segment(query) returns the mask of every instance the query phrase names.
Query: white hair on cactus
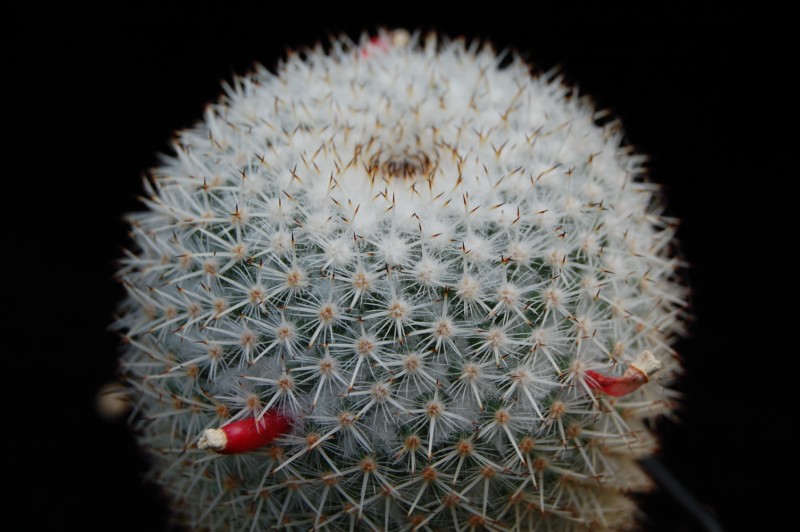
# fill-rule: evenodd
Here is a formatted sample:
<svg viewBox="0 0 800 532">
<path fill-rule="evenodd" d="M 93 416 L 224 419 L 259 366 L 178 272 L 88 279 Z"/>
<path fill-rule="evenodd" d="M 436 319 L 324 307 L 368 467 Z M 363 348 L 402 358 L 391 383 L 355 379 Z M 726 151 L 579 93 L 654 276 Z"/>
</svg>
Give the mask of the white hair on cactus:
<svg viewBox="0 0 800 532">
<path fill-rule="evenodd" d="M 635 522 L 627 493 L 649 485 L 635 460 L 653 451 L 655 441 L 644 421 L 672 409 L 674 393 L 666 387 L 678 369 L 671 345 L 682 330 L 685 294 L 673 245 L 674 221 L 662 216 L 659 189 L 643 179 L 643 158 L 625 146 L 618 122 L 601 123 L 592 105 L 552 75 L 534 76 L 519 57 L 500 58 L 488 46 L 394 31 L 355 43 L 345 37 L 289 57 L 274 74 L 260 67 L 225 88 L 225 97 L 207 109 L 203 122 L 179 134 L 174 150 L 146 183 L 145 211 L 130 216 L 132 245 L 118 272 L 128 292 L 117 325 L 127 341 L 122 370 L 136 397 L 141 444 L 154 456 L 153 477 L 174 501 L 175 521 L 191 526 L 227 529 L 303 528 L 364 529 L 446 528 L 541 529 L 622 528 Z M 261 420 L 267 415 L 291 422 L 291 431 L 264 445 Z M 215 454 L 224 429 L 231 455 Z"/>
</svg>

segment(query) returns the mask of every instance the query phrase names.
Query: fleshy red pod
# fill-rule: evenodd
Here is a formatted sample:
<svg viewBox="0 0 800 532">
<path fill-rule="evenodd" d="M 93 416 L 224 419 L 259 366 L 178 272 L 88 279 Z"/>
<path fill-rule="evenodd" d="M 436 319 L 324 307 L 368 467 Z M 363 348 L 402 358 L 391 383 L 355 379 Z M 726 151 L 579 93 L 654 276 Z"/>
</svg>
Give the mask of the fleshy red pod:
<svg viewBox="0 0 800 532">
<path fill-rule="evenodd" d="M 647 378 L 644 374 L 639 372 L 633 373 L 627 373 L 621 377 L 610 377 L 591 370 L 587 370 L 586 374 L 588 378 L 587 383 L 591 389 L 601 391 L 608 395 L 617 397 L 624 396 L 638 389 L 643 384 L 647 382 Z"/>
<path fill-rule="evenodd" d="M 233 422 L 218 429 L 207 429 L 201 437 L 198 443 L 199 448 L 213 450 L 222 454 L 235 454 L 247 452 L 263 447 L 281 435 L 287 433 L 291 427 L 289 419 L 273 410 L 266 412 L 258 421 L 251 418 Z"/>
<path fill-rule="evenodd" d="M 586 383 L 592 390 L 601 391 L 606 394 L 612 396 L 619 397 L 627 395 L 635 391 L 650 380 L 650 376 L 654 374 L 660 368 L 661 364 L 649 351 L 645 350 L 632 362 L 622 376 L 618 377 L 612 377 L 604 375 L 592 370 L 585 371 L 587 378 Z"/>
</svg>

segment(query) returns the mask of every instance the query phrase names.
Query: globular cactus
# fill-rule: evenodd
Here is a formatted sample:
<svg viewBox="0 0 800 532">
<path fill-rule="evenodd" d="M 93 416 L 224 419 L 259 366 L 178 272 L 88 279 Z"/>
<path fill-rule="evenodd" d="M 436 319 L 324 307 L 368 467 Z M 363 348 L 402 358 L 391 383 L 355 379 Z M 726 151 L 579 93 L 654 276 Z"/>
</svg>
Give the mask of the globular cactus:
<svg viewBox="0 0 800 532">
<path fill-rule="evenodd" d="M 518 56 L 500 57 L 486 46 L 394 31 L 355 43 L 345 38 L 288 57 L 275 74 L 261 68 L 231 83 L 220 103 L 209 106 L 201 123 L 177 136 L 174 156 L 165 158 L 146 183 L 145 211 L 130 216 L 132 246 L 118 270 L 128 294 L 116 323 L 126 342 L 121 371 L 136 397 L 135 428 L 153 460 L 152 477 L 168 493 L 177 523 L 208 529 L 427 529 L 568 530 L 627 527 L 635 524 L 636 507 L 627 495 L 650 485 L 636 461 L 656 448 L 649 421 L 673 408 L 675 394 L 666 388 L 679 368 L 671 345 L 682 330 L 686 294 L 674 245 L 674 222 L 663 216 L 659 188 L 643 179 L 645 158 L 625 145 L 620 127 L 553 75 L 534 76 Z"/>
</svg>

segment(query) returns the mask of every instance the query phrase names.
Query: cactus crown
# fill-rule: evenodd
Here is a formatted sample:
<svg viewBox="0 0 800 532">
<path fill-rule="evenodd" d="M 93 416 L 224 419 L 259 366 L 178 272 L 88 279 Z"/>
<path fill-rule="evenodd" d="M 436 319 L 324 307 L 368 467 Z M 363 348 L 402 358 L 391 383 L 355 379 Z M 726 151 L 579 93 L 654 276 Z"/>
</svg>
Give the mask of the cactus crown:
<svg viewBox="0 0 800 532">
<path fill-rule="evenodd" d="M 664 387 L 677 369 L 670 343 L 680 330 L 684 296 L 672 247 L 674 223 L 661 215 L 658 188 L 642 179 L 644 158 L 624 146 L 618 123 L 600 124 L 593 106 L 551 76 L 534 77 L 517 56 L 506 66 L 490 48 L 457 41 L 422 40 L 394 31 L 355 44 L 344 38 L 288 58 L 274 74 L 260 68 L 226 87 L 224 99 L 207 109 L 204 121 L 179 135 L 174 150 L 147 182 L 146 211 L 129 216 L 133 243 L 118 272 L 128 292 L 117 323 L 127 341 L 122 371 L 138 395 L 140 440 L 154 455 L 153 475 L 173 500 L 177 520 L 194 526 L 226 529 L 307 528 L 543 528 L 619 527 L 631 522 L 631 503 L 622 493 L 648 486 L 634 459 L 651 452 L 655 443 L 644 421 L 671 408 L 671 393 Z M 242 454 L 222 455 L 197 447 L 204 430 L 262 416 L 277 411 L 291 420 L 292 430 L 266 447 Z M 593 374 L 614 378 L 640 372 L 636 386 L 622 398 L 599 386 Z M 646 382 L 659 365 L 658 382 Z"/>
</svg>

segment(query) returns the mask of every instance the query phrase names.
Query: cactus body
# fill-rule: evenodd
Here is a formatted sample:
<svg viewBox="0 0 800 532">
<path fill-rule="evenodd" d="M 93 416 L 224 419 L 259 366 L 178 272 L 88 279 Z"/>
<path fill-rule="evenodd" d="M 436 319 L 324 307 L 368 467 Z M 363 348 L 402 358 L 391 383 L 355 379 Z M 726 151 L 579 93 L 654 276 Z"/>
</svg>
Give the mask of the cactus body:
<svg viewBox="0 0 800 532">
<path fill-rule="evenodd" d="M 286 60 L 275 75 L 261 68 L 229 85 L 223 100 L 207 109 L 204 121 L 178 136 L 174 151 L 147 181 L 146 211 L 130 216 L 132 245 L 118 272 L 128 292 L 117 323 L 127 342 L 122 371 L 137 395 L 139 439 L 154 459 L 153 476 L 171 498 L 177 522 L 200 528 L 257 530 L 272 527 L 295 529 L 543 529 L 622 528 L 633 523 L 634 508 L 626 493 L 646 489 L 649 483 L 634 460 L 652 452 L 656 443 L 645 422 L 673 408 L 668 384 L 678 368 L 670 345 L 680 331 L 685 294 L 673 249 L 674 223 L 661 215 L 659 190 L 642 179 L 644 158 L 623 145 L 618 123 L 600 124 L 593 106 L 552 77 L 533 77 L 518 57 L 505 66 L 492 50 L 459 42 L 420 41 L 397 31 L 355 44 L 344 39 Z M 216 454 L 203 437 L 209 430 L 270 416 L 288 420 L 292 428 L 267 445 L 235 454 Z"/>
</svg>

